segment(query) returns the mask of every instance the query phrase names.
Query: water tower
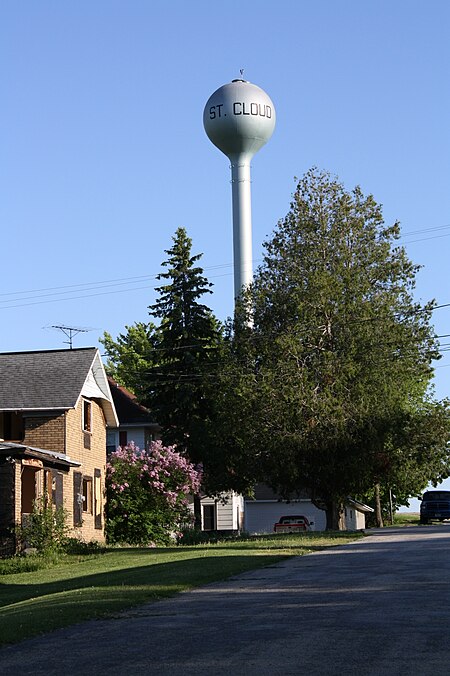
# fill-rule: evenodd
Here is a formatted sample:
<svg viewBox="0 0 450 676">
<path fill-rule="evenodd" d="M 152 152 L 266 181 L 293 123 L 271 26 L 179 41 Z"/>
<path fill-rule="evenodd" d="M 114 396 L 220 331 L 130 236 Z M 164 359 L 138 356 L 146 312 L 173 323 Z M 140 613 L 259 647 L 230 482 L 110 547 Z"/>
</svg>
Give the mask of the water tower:
<svg viewBox="0 0 450 676">
<path fill-rule="evenodd" d="M 269 96 L 259 87 L 242 79 L 236 79 L 216 90 L 207 101 L 204 111 L 203 120 L 205 131 L 212 143 L 228 157 L 231 163 L 233 217 L 234 285 L 235 299 L 252 280 L 252 240 L 250 163 L 253 156 L 270 138 L 275 126 L 275 108 Z"/>
</svg>

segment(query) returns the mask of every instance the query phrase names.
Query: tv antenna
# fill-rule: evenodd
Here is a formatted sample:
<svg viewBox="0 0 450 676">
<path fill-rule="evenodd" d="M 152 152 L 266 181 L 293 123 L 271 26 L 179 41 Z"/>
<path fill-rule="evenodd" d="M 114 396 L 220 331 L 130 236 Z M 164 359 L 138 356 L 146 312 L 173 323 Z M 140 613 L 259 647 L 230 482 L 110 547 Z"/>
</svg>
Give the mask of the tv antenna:
<svg viewBox="0 0 450 676">
<path fill-rule="evenodd" d="M 63 342 L 66 344 L 68 344 L 70 349 L 73 349 L 73 338 L 76 334 L 87 332 L 93 329 L 88 328 L 78 327 L 73 327 L 62 325 L 52 325 L 51 328 L 59 330 L 63 332 L 67 336 L 68 340 Z"/>
</svg>

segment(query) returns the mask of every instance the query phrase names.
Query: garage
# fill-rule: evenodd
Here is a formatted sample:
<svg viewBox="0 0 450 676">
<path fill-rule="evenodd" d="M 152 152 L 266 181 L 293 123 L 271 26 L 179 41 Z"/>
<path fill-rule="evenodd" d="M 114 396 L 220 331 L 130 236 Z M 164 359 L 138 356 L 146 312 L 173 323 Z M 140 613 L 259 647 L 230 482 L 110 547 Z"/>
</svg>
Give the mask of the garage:
<svg viewBox="0 0 450 676">
<path fill-rule="evenodd" d="M 311 530 L 321 531 L 325 530 L 326 522 L 326 516 L 324 511 L 319 509 L 313 505 L 311 501 L 307 499 L 302 499 L 295 501 L 261 500 L 246 500 L 245 505 L 245 530 L 250 533 L 272 533 L 274 529 L 274 524 L 278 522 L 281 516 L 293 515 L 303 515 L 312 523 Z"/>
</svg>

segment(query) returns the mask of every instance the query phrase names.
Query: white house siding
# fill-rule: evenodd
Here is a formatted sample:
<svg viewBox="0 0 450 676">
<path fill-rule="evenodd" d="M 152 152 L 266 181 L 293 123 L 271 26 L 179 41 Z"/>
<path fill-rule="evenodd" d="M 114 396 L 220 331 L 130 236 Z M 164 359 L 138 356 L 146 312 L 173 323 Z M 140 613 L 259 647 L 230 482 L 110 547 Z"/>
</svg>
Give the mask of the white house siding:
<svg viewBox="0 0 450 676">
<path fill-rule="evenodd" d="M 354 508 L 354 506 L 345 506 L 345 521 L 347 530 L 360 530 L 365 528 L 365 513 L 361 511 Z"/>
<path fill-rule="evenodd" d="M 275 501 L 245 501 L 245 522 L 244 529 L 250 533 L 273 533 L 274 525 L 282 515 L 302 515 L 307 517 L 309 521 L 314 522 L 312 530 L 320 531 L 325 530 L 326 524 L 326 516 L 324 511 L 317 508 L 308 500 L 299 500 L 301 501 L 288 503 Z"/>
<path fill-rule="evenodd" d="M 222 495 L 220 499 L 206 496 L 201 499 L 202 511 L 202 529 L 204 529 L 203 516 L 203 506 L 214 506 L 215 522 L 215 526 L 214 530 L 242 530 L 244 522 L 244 501 L 242 495 L 230 492 Z M 192 512 L 194 508 L 192 499 L 189 506 Z"/>
<path fill-rule="evenodd" d="M 225 504 L 223 504 L 223 500 L 219 500 L 216 505 L 217 523 L 217 530 L 240 530 L 242 527 L 243 497 L 231 492 L 224 496 Z"/>
<path fill-rule="evenodd" d="M 357 530 L 364 529 L 365 527 L 365 521 L 366 517 L 365 513 L 357 511 L 356 512 L 356 528 Z"/>
<path fill-rule="evenodd" d="M 120 432 L 127 432 L 127 443 L 133 442 L 140 449 L 147 449 L 153 438 L 157 436 L 145 427 L 121 425 L 120 428 Z M 107 432 L 107 445 L 109 450 L 116 450 L 120 445 L 120 443 L 119 429 L 109 429 Z"/>
<path fill-rule="evenodd" d="M 207 505 L 215 505 L 215 516 L 216 530 L 234 530 L 233 515 L 233 500 L 232 496 L 227 496 L 227 500 L 225 504 L 218 500 L 208 497 L 203 498 L 201 501 L 202 506 Z M 201 527 L 204 527 L 203 523 Z"/>
<path fill-rule="evenodd" d="M 125 425 L 121 425 L 121 431 L 127 432 L 127 443 L 134 442 L 135 446 L 136 446 L 140 449 L 145 449 L 146 445 L 145 430 L 142 428 L 130 428 Z"/>
<path fill-rule="evenodd" d="M 233 499 L 223 505 L 219 501 L 216 506 L 217 524 L 217 530 L 234 530 L 233 507 Z"/>
</svg>

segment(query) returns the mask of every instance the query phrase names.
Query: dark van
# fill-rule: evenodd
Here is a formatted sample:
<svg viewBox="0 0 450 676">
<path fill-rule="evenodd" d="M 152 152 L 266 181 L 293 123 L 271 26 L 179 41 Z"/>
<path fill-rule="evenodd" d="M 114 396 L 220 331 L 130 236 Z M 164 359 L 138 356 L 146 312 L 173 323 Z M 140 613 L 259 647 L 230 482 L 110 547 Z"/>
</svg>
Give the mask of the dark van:
<svg viewBox="0 0 450 676">
<path fill-rule="evenodd" d="M 433 490 L 431 491 L 426 491 L 421 498 L 420 515 L 420 523 L 426 524 L 434 520 L 444 521 L 446 519 L 450 519 L 450 491 Z"/>
</svg>

